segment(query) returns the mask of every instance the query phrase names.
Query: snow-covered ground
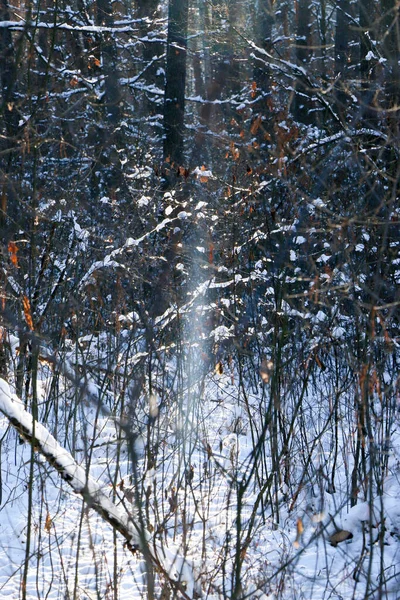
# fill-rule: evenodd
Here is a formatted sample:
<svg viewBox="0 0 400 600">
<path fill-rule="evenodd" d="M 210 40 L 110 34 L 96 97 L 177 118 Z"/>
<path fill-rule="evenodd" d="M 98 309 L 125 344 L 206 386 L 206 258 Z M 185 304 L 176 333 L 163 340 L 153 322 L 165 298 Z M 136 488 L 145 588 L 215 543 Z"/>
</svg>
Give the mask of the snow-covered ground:
<svg viewBox="0 0 400 600">
<path fill-rule="evenodd" d="M 196 580 L 194 594 L 212 600 L 230 598 L 326 600 L 330 598 L 386 598 L 394 600 L 400 597 L 400 439 L 398 415 L 394 410 L 389 424 L 375 406 L 375 442 L 365 446 L 366 465 L 374 465 L 357 491 L 357 504 L 351 507 L 350 494 L 357 434 L 354 416 L 353 384 L 339 393 L 321 371 L 319 379 L 299 381 L 297 389 L 281 387 L 278 401 L 271 381 L 263 383 L 258 375 L 239 371 L 233 360 L 222 359 L 213 372 L 201 366 L 201 347 L 194 344 L 183 362 L 186 372 L 176 394 L 168 394 L 161 386 L 179 377 L 176 356 L 172 355 L 166 369 L 168 376 L 153 382 L 153 394 L 128 392 L 121 422 L 112 405 L 121 401 L 121 387 L 104 386 L 87 376 L 81 389 L 74 387 L 66 374 L 57 374 L 58 404 L 45 405 L 57 375 L 46 362 L 40 368 L 38 387 L 39 420 L 94 480 L 103 497 L 114 503 L 120 514 L 136 516 L 138 501 L 150 548 L 172 578 L 179 577 L 179 561 L 184 557 Z M 148 597 L 146 563 L 140 551 L 130 552 L 125 540 L 65 482 L 41 454 L 23 442 L 4 415 L 0 420 L 1 460 L 0 548 L 0 598 L 22 599 L 26 581 L 26 599 L 127 599 Z M 156 598 L 168 597 L 165 574 L 155 573 Z M 340 531 L 348 532 L 348 539 L 336 544 L 331 536 Z M 93 344 L 99 357 L 100 340 L 82 340 L 82 345 Z M 190 582 L 186 580 L 186 597 L 193 597 Z M 371 452 L 381 452 L 380 458 L 371 460 Z M 380 438 L 385 444 L 384 450 L 375 443 Z M 380 480 L 384 482 L 383 490 L 376 492 Z"/>
</svg>

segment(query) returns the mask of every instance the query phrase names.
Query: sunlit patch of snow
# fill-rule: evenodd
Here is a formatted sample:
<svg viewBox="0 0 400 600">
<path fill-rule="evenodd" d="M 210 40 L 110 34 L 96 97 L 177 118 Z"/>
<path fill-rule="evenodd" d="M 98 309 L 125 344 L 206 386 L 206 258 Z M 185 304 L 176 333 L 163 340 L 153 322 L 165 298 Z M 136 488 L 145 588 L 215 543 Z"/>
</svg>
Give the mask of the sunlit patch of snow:
<svg viewBox="0 0 400 600">
<path fill-rule="evenodd" d="M 221 325 L 210 332 L 210 336 L 212 336 L 216 342 L 228 339 L 234 336 L 233 327 L 233 326 L 229 328 L 225 326 Z"/>
<path fill-rule="evenodd" d="M 346 332 L 344 328 L 340 326 L 337 326 L 333 328 L 332 332 L 332 336 L 336 338 L 341 338 L 345 336 Z"/>
</svg>

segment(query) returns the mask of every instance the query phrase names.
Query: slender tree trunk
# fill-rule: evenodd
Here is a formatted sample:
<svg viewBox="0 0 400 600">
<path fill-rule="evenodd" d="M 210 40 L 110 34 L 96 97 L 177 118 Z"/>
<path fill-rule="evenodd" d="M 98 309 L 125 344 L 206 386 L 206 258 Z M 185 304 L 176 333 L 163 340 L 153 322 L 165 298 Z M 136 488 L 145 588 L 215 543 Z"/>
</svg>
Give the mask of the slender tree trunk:
<svg viewBox="0 0 400 600">
<path fill-rule="evenodd" d="M 10 121 L 11 113 L 13 112 L 7 104 L 11 101 L 14 87 L 16 73 L 15 70 L 15 64 L 14 49 L 11 31 L 6 26 L 0 29 L 0 74 L 2 98 L 1 101 L 1 108 L 5 115 L 5 122 L 7 125 Z M 0 21 L 10 21 L 10 14 L 7 0 L 0 0 Z"/>
<path fill-rule="evenodd" d="M 159 112 L 161 112 L 158 91 L 164 89 L 165 82 L 164 77 L 164 45 L 160 39 L 160 32 L 154 22 L 160 17 L 158 0 L 141 0 L 137 2 L 137 16 L 140 20 L 139 27 L 140 33 L 143 40 L 143 67 L 144 71 L 143 76 L 145 84 L 145 101 L 143 109 L 146 116 L 153 116 Z"/>
<path fill-rule="evenodd" d="M 119 68 L 117 44 L 113 33 L 108 30 L 97 35 L 98 46 L 97 53 L 91 65 L 92 73 L 101 73 L 104 79 L 103 95 L 98 107 L 96 118 L 95 138 L 92 142 L 98 151 L 92 171 L 92 180 L 91 189 L 92 199 L 95 201 L 99 194 L 105 194 L 114 200 L 118 201 L 117 190 L 121 196 L 124 182 L 118 149 L 123 147 L 123 132 L 119 126 L 121 118 L 121 90 L 119 82 Z M 96 0 L 96 25 L 112 28 L 114 24 L 113 5 L 111 0 Z"/>
<path fill-rule="evenodd" d="M 0 136 L 0 151 L 5 154 L 0 163 L 0 234 L 6 223 L 7 209 L 8 211 L 7 203 L 11 188 L 9 180 L 12 158 L 12 152 L 14 144 L 13 139 L 17 130 L 18 116 L 15 104 L 15 95 L 14 91 L 16 76 L 16 66 L 15 53 L 11 31 L 6 27 L 0 28 L 0 81 L 1 89 L 0 112 L 0 120 L 3 120 L 4 128 L 0 126 L 0 131 L 3 135 Z M 0 21 L 10 21 L 10 14 L 7 0 L 0 0 Z"/>
<path fill-rule="evenodd" d="M 375 85 L 375 69 L 376 61 L 371 56 L 370 52 L 373 53 L 374 47 L 372 43 L 373 30 L 375 17 L 375 4 L 374 0 L 359 0 L 360 49 L 360 69 L 361 97 L 362 111 L 361 118 L 371 126 L 375 124 L 377 116 L 377 112 L 373 107 L 374 103 Z"/>
<path fill-rule="evenodd" d="M 383 28 L 382 34 L 383 38 L 383 54 L 386 59 L 385 66 L 385 93 L 386 97 L 385 106 L 388 110 L 388 122 L 392 135 L 398 139 L 399 131 L 400 80 L 400 66 L 399 62 L 400 50 L 400 4 L 394 0 L 382 0 L 381 5 L 383 16 L 382 20 Z"/>
<path fill-rule="evenodd" d="M 210 79 L 210 49 L 207 40 L 207 31 L 209 30 L 208 7 L 202 0 L 198 0 L 196 4 L 196 15 L 194 18 L 194 30 L 203 32 L 201 38 L 196 36 L 191 40 L 192 65 L 193 63 L 194 90 L 195 96 L 205 99 L 207 96 L 206 81 Z M 203 102 L 199 105 L 198 118 L 198 124 L 191 153 L 191 165 L 211 165 L 209 150 L 205 134 L 209 128 L 208 124 L 210 115 L 210 106 Z"/>
<path fill-rule="evenodd" d="M 254 80 L 256 84 L 256 88 L 254 92 L 254 101 L 253 110 L 254 118 L 252 124 L 253 131 L 254 131 L 261 149 L 267 144 L 270 137 L 267 133 L 272 105 L 271 92 L 271 72 L 266 64 L 256 64 L 254 68 Z M 257 3 L 254 16 L 255 20 L 255 29 L 256 43 L 262 48 L 268 52 L 272 52 L 272 31 L 275 18 L 274 15 L 274 4 L 273 0 L 264 0 Z"/>
<path fill-rule="evenodd" d="M 337 0 L 336 15 L 335 48 L 335 75 L 337 78 L 335 94 L 338 112 L 344 121 L 348 96 L 346 92 L 347 70 L 349 62 L 349 18 L 350 4 L 349 0 Z"/>
<path fill-rule="evenodd" d="M 164 160 L 178 167 L 184 164 L 184 122 L 185 100 L 186 66 L 187 44 L 188 10 L 188 0 L 170 0 L 169 4 L 168 23 L 167 54 L 166 77 L 164 108 Z"/>
<path fill-rule="evenodd" d="M 119 122 L 121 113 L 120 106 L 120 101 L 121 97 L 119 84 L 118 63 L 118 55 L 115 41 L 112 33 L 108 32 L 102 34 L 100 45 L 101 52 L 103 60 L 104 84 L 104 89 L 105 93 L 104 100 L 107 111 L 107 119 L 112 126 L 116 126 Z M 113 27 L 114 23 L 113 14 L 113 8 L 110 0 L 97 0 L 97 15 L 96 24 L 108 27 Z"/>
<path fill-rule="evenodd" d="M 311 19 L 310 0 L 298 0 L 297 7 L 296 48 L 296 58 L 299 66 L 307 68 L 313 53 L 311 41 Z M 312 103 L 309 97 L 309 92 L 302 82 L 296 83 L 296 94 L 294 100 L 293 112 L 295 119 L 306 124 L 313 123 L 315 119 L 311 111 L 312 107 Z"/>
</svg>

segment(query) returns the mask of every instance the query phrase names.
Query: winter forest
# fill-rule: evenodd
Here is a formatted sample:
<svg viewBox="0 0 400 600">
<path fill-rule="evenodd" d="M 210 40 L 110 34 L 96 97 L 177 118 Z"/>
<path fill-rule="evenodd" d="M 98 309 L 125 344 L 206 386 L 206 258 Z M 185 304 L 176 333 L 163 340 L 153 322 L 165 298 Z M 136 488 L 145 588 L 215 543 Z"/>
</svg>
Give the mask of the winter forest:
<svg viewBox="0 0 400 600">
<path fill-rule="evenodd" d="M 391 0 L 0 0 L 0 598 L 15 600 L 381 600 L 400 599 L 400 226 L 400 4 Z"/>
</svg>

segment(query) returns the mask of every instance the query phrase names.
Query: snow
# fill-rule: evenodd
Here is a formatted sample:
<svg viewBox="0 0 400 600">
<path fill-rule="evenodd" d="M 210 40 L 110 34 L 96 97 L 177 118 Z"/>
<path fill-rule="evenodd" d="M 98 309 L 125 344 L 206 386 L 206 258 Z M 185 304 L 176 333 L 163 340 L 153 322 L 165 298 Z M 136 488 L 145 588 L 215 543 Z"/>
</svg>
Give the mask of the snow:
<svg viewBox="0 0 400 600">
<path fill-rule="evenodd" d="M 70 453 L 63 449 L 46 428 L 39 423 L 34 421 L 31 414 L 26 411 L 21 401 L 12 393 L 6 380 L 0 379 L 0 411 L 4 414 L 23 436 L 30 440 L 34 439 L 36 448 L 60 474 L 76 493 L 82 494 L 90 506 L 121 532 L 132 546 L 143 549 L 145 544 L 149 548 L 149 534 L 136 522 L 138 517 L 132 505 L 128 513 L 123 507 L 116 506 L 105 492 L 107 485 L 92 478 L 85 469 L 78 465 Z M 184 558 L 179 557 L 178 549 L 161 547 L 158 543 L 153 543 L 154 559 L 173 579 L 184 583 L 187 596 L 192 599 L 194 590 L 194 579 L 192 569 Z"/>
<path fill-rule="evenodd" d="M 210 335 L 213 336 L 215 341 L 220 341 L 225 340 L 231 337 L 233 337 L 234 333 L 233 332 L 233 328 L 228 328 L 225 326 L 219 326 L 210 332 Z"/>
<path fill-rule="evenodd" d="M 366 61 L 377 60 L 377 58 L 374 53 L 371 50 L 366 54 L 365 59 Z"/>
<path fill-rule="evenodd" d="M 335 338 L 341 338 L 345 336 L 346 332 L 344 328 L 340 326 L 337 326 L 333 328 L 332 332 L 332 336 Z"/>
<path fill-rule="evenodd" d="M 195 175 L 199 178 L 203 178 L 201 177 L 208 178 L 212 178 L 213 176 L 212 171 L 210 170 L 198 167 L 196 167 L 193 171 L 193 175 Z"/>
<path fill-rule="evenodd" d="M 302 236 L 297 236 L 294 241 L 295 241 L 295 243 L 300 245 L 303 244 L 308 240 Z"/>
<path fill-rule="evenodd" d="M 373 127 L 363 127 L 360 80 L 354 69 L 335 75 L 333 45 L 329 43 L 308 62 L 297 63 L 293 32 L 283 35 L 296 16 L 292 9 L 285 17 L 278 2 L 268 50 L 246 39 L 261 2 L 249 14 L 240 6 L 236 25 L 228 20 L 229 6 L 209 21 L 230 33 L 223 42 L 217 31 L 196 31 L 205 10 L 192 12 L 187 93 L 184 161 L 198 167 L 177 178 L 176 189 L 165 193 L 162 110 L 165 78 L 157 85 L 145 81 L 164 74 L 168 4 L 160 4 L 161 19 L 124 20 L 130 3 L 113 7 L 123 12 L 113 27 L 95 26 L 95 4 L 63 6 L 53 19 L 32 7 L 32 22 L 25 22 L 18 2 L 12 8 L 18 21 L 2 22 L 15 39 L 26 35 L 31 42 L 22 46 L 10 108 L 19 123 L 15 144 L 21 159 L 10 161 L 8 177 L 32 226 L 11 238 L 20 248 L 18 256 L 4 247 L 0 363 L 6 380 L 0 380 L 0 598 L 36 600 L 124 600 L 148 597 L 183 600 L 200 594 L 204 600 L 348 600 L 398 600 L 400 596 L 400 449 L 399 348 L 396 285 L 399 281 L 395 163 L 397 148 L 384 111 Z M 244 78 L 234 90 L 197 89 L 192 59 L 219 61 L 225 68 L 230 54 Z M 115 66 L 124 121 L 110 124 L 106 88 L 108 37 L 114 47 L 109 57 Z M 295 97 L 309 97 L 316 107 L 314 126 L 297 121 Z M 381 62 L 383 36 L 372 42 L 366 60 Z M 336 75 L 349 98 L 337 115 Z M 84 70 L 74 58 L 74 40 L 85 45 Z M 327 22 L 328 42 L 333 40 L 337 23 L 334 10 Z M 261 89 L 254 68 L 268 72 L 268 90 Z M 49 93 L 33 89 L 46 72 Z M 380 200 L 375 211 L 362 194 L 369 191 Z M 24 74 L 31 63 L 33 80 L 27 95 Z M 10 232 L 22 228 L 24 220 L 9 218 Z M 331 537 L 343 531 L 351 534 L 337 543 Z M 386 263 L 381 249 L 392 238 Z M 265 111 L 257 134 L 257 111 Z M 100 67 L 92 70 L 93 51 Z M 149 99 L 155 110 L 145 114 Z"/>
<path fill-rule="evenodd" d="M 199 201 L 196 205 L 195 210 L 198 211 L 207 206 L 208 203 L 203 201 Z"/>
<path fill-rule="evenodd" d="M 62 448 L 50 433 L 39 423 L 33 421 L 32 417 L 24 408 L 22 402 L 11 393 L 9 386 L 4 380 L 0 378 L 0 411 L 4 414 L 13 422 L 17 423 L 19 428 L 30 438 L 35 439 L 40 451 L 59 472 L 77 493 L 88 493 L 109 517 L 123 524 L 134 543 L 140 546 L 141 542 L 136 530 L 130 522 L 126 514 L 116 508 L 102 490 L 103 486 L 88 476 L 83 468 L 79 466 L 68 452 Z"/>
<path fill-rule="evenodd" d="M 143 195 L 138 201 L 138 206 L 142 207 L 147 206 L 148 206 L 150 201 L 151 201 L 151 198 L 147 196 Z"/>
<path fill-rule="evenodd" d="M 90 268 L 81 280 L 80 285 L 81 289 L 86 283 L 91 281 L 91 277 L 95 271 L 105 268 L 114 268 L 118 267 L 123 268 L 123 265 L 115 261 L 111 260 L 110 254 L 101 261 L 97 261 L 92 264 Z"/>
<path fill-rule="evenodd" d="M 151 525 L 157 527 L 159 511 L 166 516 L 166 530 L 161 539 L 152 537 L 151 531 L 146 532 L 151 554 L 174 579 L 184 582 L 187 596 L 192 599 L 202 580 L 205 599 L 220 600 L 223 587 L 232 585 L 228 576 L 223 577 L 220 566 L 221 548 L 226 548 L 228 562 L 234 558 L 237 511 L 237 498 L 234 483 L 250 472 L 252 461 L 252 429 L 256 423 L 269 382 L 258 389 L 246 388 L 246 403 L 240 398 L 238 377 L 233 367 L 224 361 L 222 370 L 208 375 L 199 388 L 203 390 L 197 401 L 197 384 L 193 382 L 190 389 L 191 403 L 184 404 L 182 412 L 172 403 L 165 412 L 162 389 L 148 398 L 144 408 L 153 419 L 159 419 L 160 431 L 170 431 L 162 440 L 165 457 L 143 473 L 143 490 L 151 489 L 149 512 Z M 243 583 L 249 598 L 266 598 L 278 583 L 277 574 L 284 564 L 285 590 L 281 597 L 285 600 L 292 600 L 296 595 L 304 600 L 326 600 L 330 595 L 363 599 L 363 583 L 355 590 L 352 576 L 356 564 L 369 559 L 363 552 L 363 545 L 370 534 L 375 537 L 384 515 L 386 529 L 383 562 L 391 577 L 387 587 L 389 600 L 396 600 L 400 574 L 400 560 L 397 536 L 400 529 L 399 472 L 392 466 L 400 462 L 400 444 L 393 439 L 391 473 L 382 496 L 377 496 L 371 501 L 361 498 L 356 506 L 349 507 L 347 495 L 347 472 L 351 467 L 351 457 L 346 449 L 346 439 L 350 432 L 345 419 L 340 422 L 342 446 L 335 474 L 336 493 L 326 494 L 308 482 L 302 487 L 282 486 L 279 492 L 281 511 L 279 524 L 273 518 L 269 501 L 262 509 L 254 480 L 242 498 L 241 516 L 244 537 L 255 507 L 255 525 L 243 564 Z M 53 465 L 57 465 L 77 493 L 87 490 L 95 499 L 103 514 L 120 523 L 139 544 L 143 543 L 131 519 L 137 511 L 127 499 L 131 488 L 121 488 L 114 503 L 109 480 L 115 458 L 111 450 L 117 439 L 118 423 L 105 415 L 97 423 L 97 440 L 90 469 L 91 474 L 38 422 L 35 427 L 38 445 Z M 57 539 L 64 562 L 75 560 L 71 536 L 79 517 L 76 494 L 66 498 L 65 484 L 58 484 L 46 492 L 46 500 L 52 520 L 49 541 Z M 93 513 L 81 541 L 79 578 L 89 598 L 96 588 L 90 545 L 96 548 L 98 564 L 106 565 L 113 552 L 112 535 L 100 518 Z M 16 518 L 16 505 L 14 501 L 2 508 L 2 525 L 14 521 L 12 530 L 3 526 L 2 540 L 18 537 L 22 549 L 15 553 L 7 546 L 0 550 L 0 586 L 2 597 L 13 597 L 16 581 L 7 565 L 19 565 L 23 559 L 24 523 Z M 300 422 L 305 421 L 310 451 L 318 438 L 317 423 L 329 423 L 329 402 L 336 392 L 324 383 L 313 382 L 323 393 L 319 402 L 315 389 L 303 398 Z M 141 597 L 145 589 L 145 563 L 120 544 L 118 564 L 126 566 L 120 577 L 119 592 L 121 600 Z M 4 380 L 0 380 L 0 411 L 21 423 L 27 432 L 33 431 L 32 417 Z M 317 473 L 331 462 L 331 442 L 329 436 L 322 438 L 312 460 Z M 50 544 L 46 549 L 36 539 L 35 544 L 43 553 L 44 591 L 52 578 L 49 558 L 59 564 Z M 234 336 L 234 328 L 220 325 L 209 330 L 210 339 L 220 344 Z M 329 544 L 329 537 L 339 527 L 353 533 L 353 538 L 334 547 Z M 187 552 L 182 552 L 180 525 L 173 527 L 173 521 L 181 522 L 184 506 L 189 525 L 187 532 Z M 135 442 L 139 463 L 143 464 L 146 445 L 146 428 Z M 293 437 L 292 464 L 301 473 L 304 466 L 302 455 Z M 373 545 L 372 576 L 376 578 L 381 562 L 380 546 Z M 196 332 L 191 369 L 199 369 L 199 336 Z M 179 484 L 178 472 L 187 473 L 187 465 L 193 468 L 193 482 Z M 96 344 L 96 353 L 101 352 L 102 344 L 91 336 L 82 336 L 81 342 Z M 197 304 L 193 322 L 206 314 L 207 304 Z M 302 520 L 304 531 L 298 543 L 296 540 L 296 521 Z M 315 316 L 315 322 L 326 322 L 326 313 L 321 309 Z M 43 471 L 46 478 L 57 481 L 57 476 L 48 469 Z M 220 305 L 230 307 L 230 298 L 221 298 Z M 345 329 L 337 326 L 333 334 L 345 335 Z M 24 446 L 17 446 L 17 452 L 23 462 Z M 294 505 L 290 511 L 285 507 L 284 496 Z M 14 349 L 18 346 L 18 338 L 14 335 L 10 340 Z M 96 385 L 91 397 L 99 398 L 100 388 Z M 52 600 L 57 597 L 55 587 L 48 597 Z M 134 355 L 127 360 L 127 367 L 134 364 Z M 127 325 L 137 317 L 127 314 Z M 200 286 L 193 298 L 202 298 Z M 173 306 L 163 318 L 174 315 Z M 176 497 L 177 509 L 169 514 Z M 319 341 L 316 337 L 314 346 L 319 353 Z M 283 395 L 287 407 L 291 397 Z M 17 472 L 12 465 L 8 477 Z M 46 386 L 43 372 L 43 391 Z M 225 544 L 230 535 L 230 546 Z"/>
<path fill-rule="evenodd" d="M 322 322 L 326 320 L 327 319 L 327 315 L 322 311 L 318 311 L 318 312 L 315 317 L 316 320 Z"/>
</svg>

